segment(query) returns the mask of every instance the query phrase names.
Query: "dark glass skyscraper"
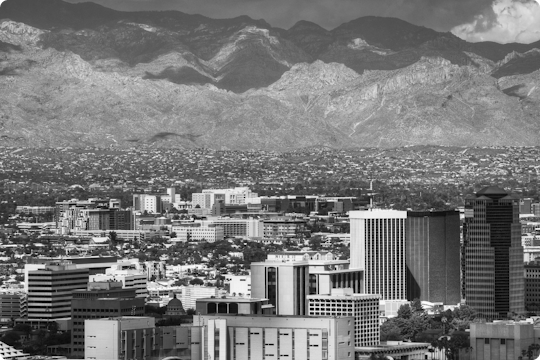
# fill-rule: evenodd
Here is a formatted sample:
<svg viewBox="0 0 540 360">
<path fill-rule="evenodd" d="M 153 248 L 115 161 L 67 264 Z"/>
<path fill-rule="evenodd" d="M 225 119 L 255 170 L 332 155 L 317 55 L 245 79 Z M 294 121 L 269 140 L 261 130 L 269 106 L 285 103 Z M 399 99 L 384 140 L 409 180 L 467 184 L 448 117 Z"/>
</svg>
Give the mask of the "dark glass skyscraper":
<svg viewBox="0 0 540 360">
<path fill-rule="evenodd" d="M 521 235 L 519 219 L 519 198 L 495 186 L 491 186 L 481 190 L 465 200 L 465 212 L 463 253 L 464 257 L 462 272 L 464 296 L 467 304 L 472 307 L 488 319 L 499 319 L 506 318 L 509 313 L 524 313 L 524 278 L 523 249 L 521 245 Z"/>
<path fill-rule="evenodd" d="M 460 224 L 459 211 L 410 211 L 407 213 L 406 230 L 406 279 L 407 299 L 412 300 L 417 298 L 423 301 L 436 302 L 447 304 L 457 304 L 461 301 L 460 290 Z"/>
</svg>

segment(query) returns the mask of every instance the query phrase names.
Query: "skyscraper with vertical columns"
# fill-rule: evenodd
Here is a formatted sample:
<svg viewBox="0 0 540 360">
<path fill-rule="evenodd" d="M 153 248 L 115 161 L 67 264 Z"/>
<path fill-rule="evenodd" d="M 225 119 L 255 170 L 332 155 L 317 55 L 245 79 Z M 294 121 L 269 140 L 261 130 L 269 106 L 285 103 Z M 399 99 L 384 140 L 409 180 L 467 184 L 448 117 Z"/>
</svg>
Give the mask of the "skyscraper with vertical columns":
<svg viewBox="0 0 540 360">
<path fill-rule="evenodd" d="M 524 277 L 523 248 L 521 244 L 521 229 L 519 221 L 519 198 L 498 187 L 491 186 L 483 189 L 465 200 L 465 219 L 463 233 L 463 245 L 464 265 L 462 270 L 464 295 L 466 303 L 487 319 L 497 319 L 506 318 L 509 313 L 524 313 Z"/>
<path fill-rule="evenodd" d="M 364 293 L 371 294 L 380 294 L 382 300 L 406 299 L 406 253 L 405 232 L 407 212 L 394 210 L 370 210 L 368 211 L 353 211 L 349 212 L 351 232 L 351 268 L 364 270 Z"/>
</svg>

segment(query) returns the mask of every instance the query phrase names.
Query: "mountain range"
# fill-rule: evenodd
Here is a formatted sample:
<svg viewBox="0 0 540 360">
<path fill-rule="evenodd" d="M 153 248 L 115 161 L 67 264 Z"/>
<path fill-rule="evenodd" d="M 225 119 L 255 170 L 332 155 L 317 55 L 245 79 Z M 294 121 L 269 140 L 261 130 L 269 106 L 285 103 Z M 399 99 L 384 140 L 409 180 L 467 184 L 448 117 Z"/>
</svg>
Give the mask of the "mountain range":
<svg viewBox="0 0 540 360">
<path fill-rule="evenodd" d="M 244 16 L 231 19 L 215 19 L 173 11 L 149 12 L 120 12 L 91 3 L 70 4 L 59 0 L 6 0 L 0 7 L 0 144 L 28 146 L 137 146 L 141 145 L 248 149 L 287 150 L 311 146 L 340 147 L 388 147 L 423 144 L 470 146 L 512 145 L 540 145 L 540 42 L 528 44 L 469 43 L 449 33 L 441 33 L 394 18 L 363 17 L 328 30 L 308 21 L 300 21 L 289 29 L 276 28 L 265 22 Z"/>
</svg>

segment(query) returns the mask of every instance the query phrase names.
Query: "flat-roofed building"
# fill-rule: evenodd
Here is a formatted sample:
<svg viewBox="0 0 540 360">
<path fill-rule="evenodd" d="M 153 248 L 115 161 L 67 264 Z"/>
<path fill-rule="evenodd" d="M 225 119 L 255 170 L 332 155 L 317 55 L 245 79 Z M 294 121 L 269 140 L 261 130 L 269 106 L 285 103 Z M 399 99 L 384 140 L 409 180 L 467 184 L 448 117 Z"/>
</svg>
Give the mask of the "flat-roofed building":
<svg viewBox="0 0 540 360">
<path fill-rule="evenodd" d="M 196 313 L 201 315 L 212 314 L 231 314 L 254 315 L 260 315 L 264 314 L 271 315 L 273 312 L 273 305 L 269 304 L 268 299 L 245 298 L 231 297 L 216 298 L 212 298 L 196 299 Z"/>
<path fill-rule="evenodd" d="M 62 318 L 71 316 L 71 303 L 73 296 L 73 291 L 87 288 L 89 279 L 89 274 L 88 269 L 79 269 L 72 265 L 59 264 L 49 264 L 43 269 L 28 271 L 28 319 L 41 319 L 48 320 Z"/>
<path fill-rule="evenodd" d="M 145 299 L 141 298 L 135 298 L 136 294 L 134 289 L 126 289 L 122 288 L 122 283 L 118 282 L 104 282 L 102 283 L 90 283 L 87 290 L 77 290 L 73 292 L 73 299 L 71 304 L 72 332 L 72 355 L 84 356 L 85 327 L 85 320 L 90 319 L 96 319 L 110 317 L 133 316 L 144 316 Z"/>
<path fill-rule="evenodd" d="M 257 359 L 296 359 L 325 360 L 353 360 L 355 356 L 354 344 L 352 340 L 352 334 L 354 330 L 354 317 L 263 316 L 229 315 L 217 314 L 219 315 L 203 315 L 194 317 L 194 325 L 203 326 L 206 340 L 202 354 L 205 359 L 219 360 L 234 359 L 240 360 Z"/>
<path fill-rule="evenodd" d="M 539 334 L 532 323 L 507 321 L 499 321 L 491 323 L 470 323 L 470 332 L 471 360 L 477 360 L 508 359 L 518 359 L 522 357 L 522 350 L 527 351 L 529 346 L 535 343 Z"/>
<path fill-rule="evenodd" d="M 405 236 L 407 212 L 395 210 L 371 210 L 367 211 L 349 211 L 351 226 L 351 268 L 364 270 L 364 292 L 371 294 L 381 294 L 382 300 L 406 299 L 406 240 Z"/>
<path fill-rule="evenodd" d="M 202 359 L 202 349 L 205 342 L 202 328 L 197 326 L 170 326 L 156 327 L 154 318 L 148 317 L 137 317 L 125 316 L 119 317 L 85 321 L 85 359 L 104 360 L 157 359 Z"/>
<path fill-rule="evenodd" d="M 380 341 L 379 306 L 380 295 L 366 294 L 355 294 L 352 289 L 333 289 L 330 294 L 320 295 L 307 295 L 309 316 L 351 316 L 355 318 L 354 333 L 354 347 L 369 346 L 377 346 Z"/>
</svg>

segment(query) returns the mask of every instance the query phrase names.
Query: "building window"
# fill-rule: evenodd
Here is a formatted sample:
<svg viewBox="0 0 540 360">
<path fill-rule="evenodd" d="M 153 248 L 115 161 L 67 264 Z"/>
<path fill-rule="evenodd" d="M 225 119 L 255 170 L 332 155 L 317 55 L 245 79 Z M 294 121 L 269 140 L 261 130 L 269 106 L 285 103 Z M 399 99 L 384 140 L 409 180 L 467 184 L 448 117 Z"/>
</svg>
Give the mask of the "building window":
<svg viewBox="0 0 540 360">
<path fill-rule="evenodd" d="M 490 339 L 488 338 L 485 339 L 485 344 L 490 344 Z"/>
</svg>

